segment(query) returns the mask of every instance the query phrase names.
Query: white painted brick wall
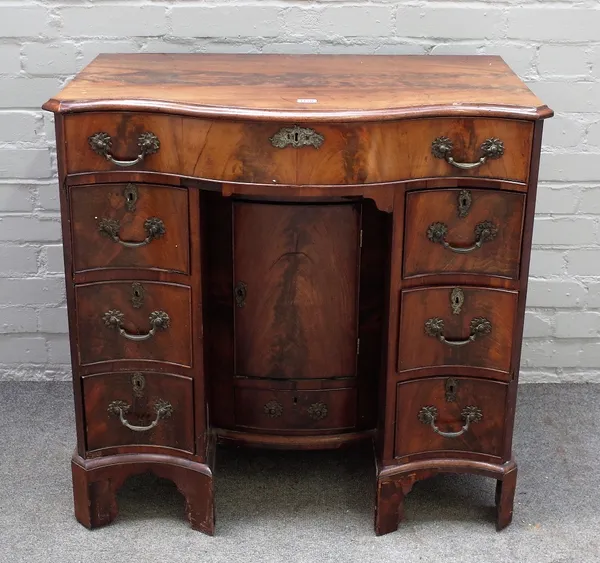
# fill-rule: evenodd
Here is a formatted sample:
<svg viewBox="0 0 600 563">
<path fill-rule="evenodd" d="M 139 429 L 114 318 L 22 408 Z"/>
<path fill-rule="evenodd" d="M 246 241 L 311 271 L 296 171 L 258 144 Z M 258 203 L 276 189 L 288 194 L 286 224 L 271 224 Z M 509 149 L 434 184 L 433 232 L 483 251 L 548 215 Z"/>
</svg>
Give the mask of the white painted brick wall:
<svg viewBox="0 0 600 563">
<path fill-rule="evenodd" d="M 0 379 L 67 379 L 70 375 L 56 175 L 56 159 L 52 117 L 40 111 L 40 105 L 99 52 L 352 53 L 381 54 L 499 54 L 558 115 L 546 123 L 523 352 L 522 381 L 600 381 L 600 4 L 595 0 L 562 0 L 558 2 L 535 0 L 406 0 L 109 0 L 103 2 L 88 0 L 7 0 L 0 3 L 0 293 Z"/>
</svg>

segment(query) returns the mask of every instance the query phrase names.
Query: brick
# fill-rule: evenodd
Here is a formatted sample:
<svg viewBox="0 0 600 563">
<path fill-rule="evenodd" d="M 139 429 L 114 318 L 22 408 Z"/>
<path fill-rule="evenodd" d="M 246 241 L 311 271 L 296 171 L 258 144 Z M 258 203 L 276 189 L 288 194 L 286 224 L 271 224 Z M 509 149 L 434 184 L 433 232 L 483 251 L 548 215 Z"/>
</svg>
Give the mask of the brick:
<svg viewBox="0 0 600 563">
<path fill-rule="evenodd" d="M 600 309 L 600 282 L 594 282 L 588 284 L 588 292 L 587 297 L 585 301 L 585 305 L 590 308 L 596 308 Z"/>
<path fill-rule="evenodd" d="M 17 74 L 21 71 L 20 50 L 20 45 L 5 44 L 7 45 L 0 45 L 0 74 Z"/>
<path fill-rule="evenodd" d="M 269 43 L 263 47 L 262 52 L 266 54 L 274 53 L 293 54 L 314 54 L 318 52 L 323 53 L 334 53 L 339 52 L 345 48 L 339 45 L 330 45 L 320 46 L 314 41 L 308 41 L 310 42 L 290 43 Z M 245 45 L 240 47 L 245 49 L 252 48 L 251 46 Z M 221 52 L 214 44 L 215 52 Z M 238 51 L 241 52 L 253 52 L 251 51 Z M 229 46 L 230 48 L 235 46 Z"/>
<path fill-rule="evenodd" d="M 553 331 L 552 322 L 548 316 L 533 312 L 527 311 L 525 315 L 524 333 L 524 337 L 529 338 L 534 338 L 547 337 L 551 336 Z"/>
<path fill-rule="evenodd" d="M 4 6 L 0 7 L 0 37 L 10 38 L 11 37 L 27 37 L 50 36 L 56 35 L 56 28 L 49 26 L 49 15 L 48 10 L 42 7 L 27 7 L 15 4 L 11 6 Z"/>
<path fill-rule="evenodd" d="M 563 273 L 565 260 L 563 254 L 559 252 L 551 250 L 543 250 L 533 249 L 531 253 L 530 275 L 536 277 L 541 277 L 561 275 Z"/>
<path fill-rule="evenodd" d="M 588 40 L 596 41 L 598 37 L 598 30 L 600 26 L 600 10 L 587 9 L 568 7 L 555 7 L 545 4 L 534 7 L 516 7 L 511 8 L 508 19 L 507 37 L 511 38 L 541 41 L 573 41 L 580 42 Z"/>
<path fill-rule="evenodd" d="M 555 319 L 556 326 L 555 329 L 556 337 L 561 338 L 597 338 L 600 334 L 600 312 L 568 311 L 570 312 L 557 312 Z"/>
<path fill-rule="evenodd" d="M 556 112 L 566 112 L 579 113 L 600 112 L 600 83 L 596 82 L 572 81 L 550 81 L 528 82 L 529 88 L 550 107 Z"/>
<path fill-rule="evenodd" d="M 45 249 L 47 260 L 47 271 L 50 273 L 57 273 L 64 274 L 64 260 L 63 249 L 62 244 L 58 246 L 46 246 Z"/>
<path fill-rule="evenodd" d="M 528 284 L 527 301 L 527 307 L 552 308 L 562 308 L 579 307 L 585 302 L 587 295 L 585 286 L 575 281 L 551 280 L 544 280 L 530 279 Z"/>
<path fill-rule="evenodd" d="M 160 39 L 154 40 L 154 39 L 147 42 L 142 51 L 144 52 L 157 53 L 187 53 L 196 52 L 198 49 L 198 41 L 194 41 L 193 43 L 178 43 L 171 41 L 167 41 Z M 255 52 L 259 52 L 257 48 Z M 213 52 L 221 52 L 216 50 Z M 185 41 L 184 39 L 179 41 Z"/>
<path fill-rule="evenodd" d="M 0 209 L 4 212 L 9 212 L 32 211 L 34 206 L 33 198 L 28 185 L 20 185 L 0 184 Z"/>
<path fill-rule="evenodd" d="M 332 36 L 339 35 L 345 38 L 350 37 L 378 37 L 387 36 L 392 33 L 392 16 L 391 7 L 379 6 L 329 6 L 323 9 L 319 19 L 319 27 L 312 30 L 312 34 L 328 38 Z"/>
<path fill-rule="evenodd" d="M 539 74 L 543 76 L 559 75 L 564 76 L 584 76 L 590 74 L 590 66 L 584 47 L 580 46 L 558 45 L 542 45 L 539 50 L 537 63 Z"/>
<path fill-rule="evenodd" d="M 0 277 L 11 277 L 20 276 L 24 274 L 34 274 L 38 272 L 37 257 L 37 249 L 31 246 L 9 245 L 4 244 L 0 246 L 0 264 L 2 264 L 2 269 L 0 273 Z"/>
<path fill-rule="evenodd" d="M 35 309 L 23 307 L 4 307 L 0 309 L 0 333 L 4 334 L 15 333 L 33 333 L 37 332 L 37 317 Z"/>
<path fill-rule="evenodd" d="M 18 364 L 23 363 L 45 363 L 48 357 L 45 338 L 39 337 L 31 337 L 3 336 L 0 340 L 0 358 L 2 362 L 9 364 L 14 363 Z"/>
<path fill-rule="evenodd" d="M 600 343 L 586 343 L 583 347 L 580 359 L 579 365 L 586 368 L 586 372 L 590 368 L 600 368 Z"/>
<path fill-rule="evenodd" d="M 60 210 L 60 204 L 58 184 L 54 183 L 49 185 L 42 185 L 38 186 L 38 201 L 42 209 L 49 211 L 56 211 Z"/>
<path fill-rule="evenodd" d="M 424 45 L 412 43 L 390 43 L 384 44 L 378 43 L 376 47 L 375 53 L 379 55 L 421 55 L 428 54 Z"/>
<path fill-rule="evenodd" d="M 540 166 L 540 180 L 549 181 L 597 181 L 600 177 L 600 153 L 563 153 L 559 154 L 543 153 L 541 157 Z"/>
<path fill-rule="evenodd" d="M 157 5 L 153 6 L 102 5 L 98 4 L 87 7 L 64 7 L 60 11 L 63 23 L 61 36 L 72 37 L 98 36 L 115 37 L 120 38 L 126 36 L 160 36 L 167 33 L 166 12 L 165 7 Z M 191 24 L 200 23 L 192 20 Z"/>
<path fill-rule="evenodd" d="M 257 46 L 245 42 L 243 43 L 222 43 L 218 41 L 209 41 L 202 47 L 202 52 L 211 53 L 259 53 L 261 52 Z M 268 53 L 267 47 L 274 46 L 278 44 L 268 44 L 263 48 L 263 52 Z M 290 44 L 290 48 L 286 53 L 293 53 L 294 46 L 298 44 Z"/>
<path fill-rule="evenodd" d="M 49 146 L 56 146 L 55 134 L 55 130 L 54 113 L 44 112 L 43 117 L 44 128 L 44 132 L 46 139 L 46 144 Z"/>
<path fill-rule="evenodd" d="M 71 362 L 70 347 L 69 341 L 67 337 L 62 338 L 58 337 L 54 337 L 48 340 L 48 354 L 50 363 L 63 364 L 68 364 Z"/>
<path fill-rule="evenodd" d="M 281 24 L 278 18 L 279 8 L 272 6 L 262 7 L 221 5 L 223 6 L 176 6 L 172 8 L 171 18 L 173 35 L 183 37 L 279 37 L 282 30 Z"/>
<path fill-rule="evenodd" d="M 0 292 L 4 305 L 59 305 L 64 303 L 65 295 L 65 287 L 64 280 L 57 278 L 36 278 L 20 279 L 0 278 Z"/>
<path fill-rule="evenodd" d="M 21 142 L 38 142 L 43 129 L 43 125 L 40 113 L 18 111 L 12 112 L 0 112 L 0 142 L 6 142 L 10 143 Z"/>
<path fill-rule="evenodd" d="M 546 342 L 535 340 L 525 340 L 523 344 L 521 361 L 524 367 L 530 367 L 534 366 L 537 368 L 544 367 L 548 368 L 553 367 L 576 367 L 580 365 L 580 358 L 582 351 L 582 344 L 578 342 L 568 341 L 556 341 Z"/>
<path fill-rule="evenodd" d="M 596 238 L 596 224 L 594 220 L 589 218 L 545 218 L 537 217 L 534 223 L 533 244 L 540 245 L 582 245 L 595 243 Z"/>
<path fill-rule="evenodd" d="M 399 7 L 396 17 L 396 32 L 403 37 L 435 38 L 466 39 L 490 39 L 500 37 L 506 20 L 505 12 L 501 9 L 487 7 L 483 8 L 457 5 L 450 7 L 435 4 L 421 7 Z"/>
<path fill-rule="evenodd" d="M 451 43 L 438 44 L 433 47 L 430 54 L 435 56 L 436 55 L 474 55 L 478 54 L 482 47 L 482 43 L 474 43 L 468 44 L 451 42 Z"/>
<path fill-rule="evenodd" d="M 134 53 L 140 51 L 139 47 L 135 42 L 130 41 L 93 40 L 95 41 L 85 41 L 80 43 L 79 47 L 82 54 L 81 58 L 77 62 L 77 70 L 79 71 L 88 64 L 101 53 Z"/>
<path fill-rule="evenodd" d="M 543 214 L 572 214 L 576 212 L 578 201 L 578 192 L 576 188 L 572 186 L 561 187 L 549 186 L 543 184 L 538 186 L 536 202 L 536 213 Z"/>
<path fill-rule="evenodd" d="M 545 121 L 543 135 L 543 147 L 566 148 L 577 146 L 582 142 L 585 132 L 585 124 L 574 116 L 570 114 L 557 114 L 551 119 Z"/>
<path fill-rule="evenodd" d="M 65 75 L 74 74 L 78 71 L 77 58 L 77 49 L 73 43 L 65 42 L 59 44 L 51 45 L 36 43 L 30 43 L 23 46 L 24 66 L 24 70 L 33 75 Z"/>
<path fill-rule="evenodd" d="M 600 122 L 597 122 L 590 125 L 588 129 L 587 140 L 588 144 L 595 146 L 600 146 Z"/>
<path fill-rule="evenodd" d="M 581 250 L 572 250 L 568 252 L 567 259 L 567 272 L 572 275 L 587 276 L 600 276 L 600 249 L 583 249 Z"/>
<path fill-rule="evenodd" d="M 42 332 L 49 333 L 59 333 L 61 334 L 68 333 L 68 326 L 67 307 L 56 307 L 54 308 L 44 308 L 39 310 L 40 329 Z"/>
<path fill-rule="evenodd" d="M 4 77 L 0 79 L 0 108 L 30 108 L 39 109 L 47 100 L 61 89 L 61 82 L 56 78 L 46 78 Z"/>
<path fill-rule="evenodd" d="M 579 208 L 581 212 L 588 214 L 600 214 L 600 188 L 593 188 L 589 189 L 584 189 L 581 193 Z"/>
<path fill-rule="evenodd" d="M 42 219 L 35 217 L 23 217 L 8 216 L 0 218 L 0 241 L 48 241 L 53 240 L 58 242 L 61 238 L 61 231 L 60 222 L 55 219 Z"/>
<path fill-rule="evenodd" d="M 46 178 L 52 175 L 50 152 L 46 149 L 0 149 L 0 178 Z"/>
<path fill-rule="evenodd" d="M 489 55 L 496 55 L 501 56 L 514 72 L 523 79 L 531 74 L 533 69 L 533 61 L 536 51 L 535 46 L 529 45 L 510 45 L 508 44 L 496 45 L 492 43 L 486 42 L 483 47 L 482 53 Z"/>
</svg>

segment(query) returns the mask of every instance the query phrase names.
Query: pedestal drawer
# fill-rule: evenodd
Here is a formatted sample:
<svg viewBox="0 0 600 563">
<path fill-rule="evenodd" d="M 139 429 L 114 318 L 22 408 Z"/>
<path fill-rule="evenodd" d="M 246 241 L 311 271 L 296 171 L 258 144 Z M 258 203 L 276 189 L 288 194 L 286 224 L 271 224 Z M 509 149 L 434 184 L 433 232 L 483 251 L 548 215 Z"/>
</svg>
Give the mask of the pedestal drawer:
<svg viewBox="0 0 600 563">
<path fill-rule="evenodd" d="M 108 268 L 157 269 L 185 273 L 189 273 L 189 217 L 187 189 L 156 185 L 125 183 L 121 184 L 100 184 L 69 187 L 70 214 L 73 237 L 73 269 L 75 273 L 90 270 Z"/>
<path fill-rule="evenodd" d="M 405 278 L 434 274 L 453 274 L 460 273 L 489 275 L 515 279 L 519 278 L 519 269 L 525 198 L 524 194 L 498 190 L 472 189 L 445 189 L 410 192 L 406 197 L 406 209 L 403 274 Z"/>
<path fill-rule="evenodd" d="M 401 297 L 401 316 L 398 353 L 398 372 L 438 366 L 464 366 L 494 370 L 509 374 L 511 360 L 513 334 L 518 293 L 514 291 L 463 286 L 447 286 L 412 289 L 403 291 Z"/>
<path fill-rule="evenodd" d="M 186 366 L 192 366 L 191 327 L 191 292 L 189 287 L 176 284 L 152 282 L 125 281 L 95 283 L 77 286 L 75 290 L 80 363 L 84 365 L 124 360 L 157 361 Z"/>
<path fill-rule="evenodd" d="M 435 378 L 406 382 L 397 384 L 396 410 L 395 458 L 420 454 L 436 454 L 446 451 L 479 453 L 502 458 L 508 384 L 486 380 L 463 378 Z"/>
<path fill-rule="evenodd" d="M 262 430 L 284 432 L 291 431 L 334 430 L 351 429 L 356 423 L 357 402 L 356 389 L 348 388 L 309 390 L 256 389 L 248 387 L 238 387 L 235 391 L 235 418 L 237 426 Z"/>
<path fill-rule="evenodd" d="M 147 372 L 127 373 L 102 374 L 83 378 L 83 389 L 87 445 L 90 451 L 113 447 L 132 445 L 152 445 L 179 449 L 194 453 L 193 427 L 193 403 L 192 380 L 181 376 Z"/>
</svg>

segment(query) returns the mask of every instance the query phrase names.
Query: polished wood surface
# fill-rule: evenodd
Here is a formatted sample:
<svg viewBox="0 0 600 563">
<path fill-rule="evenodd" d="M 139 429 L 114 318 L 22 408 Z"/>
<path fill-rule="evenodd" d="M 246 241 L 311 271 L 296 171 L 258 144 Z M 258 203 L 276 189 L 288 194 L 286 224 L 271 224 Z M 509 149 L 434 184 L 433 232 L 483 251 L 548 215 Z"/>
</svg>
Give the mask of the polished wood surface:
<svg viewBox="0 0 600 563">
<path fill-rule="evenodd" d="M 438 274 L 480 274 L 518 279 L 519 271 L 525 194 L 479 189 L 442 189 L 411 192 L 406 199 L 405 243 L 403 273 L 405 278 Z M 468 253 L 457 252 L 451 248 L 445 248 L 440 241 L 432 241 L 428 236 L 429 228 L 437 223 L 442 223 L 448 230 L 443 240 L 457 250 L 469 248 L 478 242 L 477 230 L 479 225 L 490 223 L 495 233 L 491 240 L 485 240 L 481 246 Z"/>
<path fill-rule="evenodd" d="M 402 293 L 401 302 L 402 311 L 400 325 L 398 359 L 398 371 L 416 370 L 433 366 L 450 366 L 459 374 L 462 366 L 484 368 L 492 372 L 487 374 L 494 376 L 494 371 L 508 373 L 511 367 L 511 349 L 518 294 L 516 292 L 478 287 L 460 287 L 464 300 L 459 313 L 454 313 L 452 299 L 453 286 L 445 287 L 428 287 L 406 290 Z M 458 346 L 452 344 L 468 341 L 473 332 L 471 326 L 473 319 L 486 319 L 490 325 L 490 333 L 483 333 L 464 345 Z M 442 335 L 450 342 L 441 342 L 438 337 L 427 334 L 426 323 L 431 319 L 441 319 L 443 323 Z"/>
<path fill-rule="evenodd" d="M 478 379 L 458 378 L 434 378 L 399 383 L 397 387 L 396 404 L 396 420 L 395 457 L 400 458 L 418 455 L 437 458 L 438 452 L 471 452 L 485 454 L 501 459 L 503 452 L 503 432 L 505 421 L 504 415 L 508 384 Z M 482 416 L 480 421 L 471 423 L 468 429 L 460 436 L 451 438 L 442 436 L 434 431 L 430 424 L 425 424 L 419 420 L 418 415 L 422 408 L 432 406 L 438 410 L 435 425 L 443 432 L 460 432 L 465 423 L 462 413 L 463 409 L 471 406 L 480 409 Z M 449 379 L 456 390 L 455 395 L 450 397 L 447 390 Z"/>
<path fill-rule="evenodd" d="M 300 431 L 307 433 L 324 430 L 345 430 L 354 429 L 356 425 L 357 405 L 356 389 L 348 388 L 321 390 L 296 390 L 260 389 L 238 386 L 235 391 L 236 426 L 240 428 L 248 428 L 285 434 Z"/>
<path fill-rule="evenodd" d="M 131 302 L 135 289 L 132 282 L 105 282 L 81 285 L 76 288 L 76 294 L 79 350 L 79 360 L 82 365 L 102 363 L 117 363 L 121 360 L 133 359 L 150 363 L 161 362 L 184 366 L 192 366 L 191 307 L 190 288 L 182 285 L 150 282 L 143 282 L 143 303 L 138 308 Z M 133 341 L 126 338 L 113 326 L 107 326 L 105 318 L 110 311 L 120 311 L 123 315 L 122 327 L 128 334 L 137 335 L 148 334 L 152 328 L 150 316 L 154 311 L 163 311 L 169 316 L 170 322 L 168 328 L 156 330 L 153 336 L 143 341 Z"/>
<path fill-rule="evenodd" d="M 240 203 L 233 206 L 234 281 L 237 287 L 244 283 L 244 303 L 236 303 L 235 314 L 236 347 L 235 352 L 235 372 L 238 376 L 300 379 L 311 378 L 354 377 L 356 373 L 359 231 L 360 227 L 360 207 L 355 205 L 292 205 L 249 203 Z"/>
<path fill-rule="evenodd" d="M 71 187 L 69 191 L 71 206 L 71 226 L 73 233 L 73 259 L 75 272 L 107 268 L 118 269 L 124 268 L 165 270 L 189 274 L 190 261 L 189 250 L 188 190 L 169 187 L 132 183 L 119 184 L 97 184 Z M 146 246 L 133 247 L 124 245 L 110 237 L 100 228 L 108 221 L 117 221 L 119 229 L 117 237 L 125 243 L 142 243 L 149 235 L 144 223 L 153 218 L 163 221 L 165 234 L 152 238 Z M 172 220 L 164 222 L 160 217 L 168 217 Z"/>
<path fill-rule="evenodd" d="M 403 516 L 404 499 L 416 481 L 444 472 L 481 474 L 496 480 L 497 529 L 511 522 L 517 472 L 512 443 L 543 118 L 553 115 L 497 57 L 452 57 L 157 55 L 102 55 L 44 107 L 55 113 L 78 445 L 73 464 L 75 515 L 88 528 L 107 524 L 117 515 L 116 492 L 128 475 L 149 470 L 176 483 L 186 499 L 186 514 L 195 529 L 214 532 L 212 461 L 214 438 L 244 446 L 320 450 L 375 439 L 376 465 L 375 533 L 393 532 Z M 159 399 L 171 404 L 170 417 L 151 418 Z M 90 137 L 103 131 L 106 155 L 94 151 Z M 161 311 L 169 314 L 168 326 L 154 325 L 151 316 Z M 160 235 L 148 237 L 149 219 L 160 220 Z M 122 422 L 112 402 L 124 401 L 128 408 Z M 150 132 L 158 139 L 149 154 L 143 147 Z M 284 146 L 275 141 L 293 126 Z M 139 375 L 144 376 L 146 393 L 140 395 Z M 134 431 L 126 425 L 153 427 Z"/>
<path fill-rule="evenodd" d="M 332 118 L 343 121 L 392 119 L 414 114 L 449 115 L 480 113 L 535 119 L 552 115 L 551 111 L 521 82 L 499 56 L 435 56 L 297 55 L 145 54 L 105 54 L 99 56 L 44 107 L 53 112 L 66 112 L 116 108 L 128 110 L 144 109 L 177 113 L 185 112 L 200 116 L 301 120 L 305 119 L 326 120 Z"/>
<path fill-rule="evenodd" d="M 83 382 L 83 390 L 87 431 L 87 444 L 90 451 L 117 446 L 126 446 L 136 444 L 164 446 L 190 452 L 194 452 L 193 420 L 193 405 L 192 380 L 186 377 L 156 373 L 145 371 L 95 375 L 86 377 Z M 129 407 L 124 415 L 125 420 L 131 425 L 144 427 L 150 425 L 156 418 L 157 401 L 167 402 L 173 409 L 168 417 L 160 418 L 154 428 L 144 431 L 131 431 L 122 424 L 117 413 L 109 413 L 109 406 L 115 401 L 122 401 Z"/>
<path fill-rule="evenodd" d="M 93 151 L 88 141 L 89 137 L 99 132 L 107 133 L 111 138 L 110 155 L 120 160 L 134 160 L 140 153 L 138 141 L 141 134 L 154 133 L 160 142 L 160 149 L 128 169 L 158 172 L 212 180 L 266 184 L 318 185 L 379 183 L 420 178 L 453 176 L 495 178 L 521 182 L 527 181 L 533 127 L 530 121 L 482 118 L 433 118 L 371 123 L 310 124 L 310 128 L 325 138 L 320 147 L 309 146 L 277 148 L 270 141 L 282 127 L 291 127 L 294 123 L 226 121 L 136 112 L 95 112 L 65 115 L 66 134 L 71 139 L 65 155 L 69 174 L 89 172 L 123 170 L 119 166 Z M 504 143 L 505 151 L 501 157 L 488 160 L 480 166 L 466 170 L 454 167 L 442 158 L 435 158 L 432 153 L 432 141 L 441 136 L 449 137 L 453 144 L 452 156 L 457 162 L 476 163 L 482 155 L 481 146 L 487 139 L 498 138 Z M 308 125 L 299 121 L 298 126 Z"/>
</svg>

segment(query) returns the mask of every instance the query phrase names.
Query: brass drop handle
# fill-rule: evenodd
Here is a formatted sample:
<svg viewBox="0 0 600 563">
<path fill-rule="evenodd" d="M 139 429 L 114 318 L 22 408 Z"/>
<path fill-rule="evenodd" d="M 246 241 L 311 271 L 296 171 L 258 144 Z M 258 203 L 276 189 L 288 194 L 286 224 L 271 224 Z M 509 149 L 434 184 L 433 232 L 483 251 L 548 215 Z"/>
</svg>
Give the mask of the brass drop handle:
<svg viewBox="0 0 600 563">
<path fill-rule="evenodd" d="M 485 242 L 491 241 L 497 236 L 498 228 L 491 221 L 483 221 L 475 226 L 474 231 L 475 241 L 470 247 L 456 247 L 447 242 L 445 238 L 448 232 L 448 228 L 446 224 L 439 222 L 433 223 L 428 227 L 427 234 L 427 238 L 432 242 L 439 243 L 445 248 L 457 253 L 464 254 L 469 253 L 482 247 Z"/>
<path fill-rule="evenodd" d="M 130 424 L 125 418 L 125 414 L 130 411 L 130 405 L 124 401 L 117 400 L 110 403 L 107 410 L 109 414 L 118 416 L 122 425 L 131 430 L 137 432 L 145 432 L 150 430 L 157 426 L 161 418 L 169 418 L 173 412 L 173 406 L 168 402 L 160 399 L 155 402 L 154 408 L 156 415 L 155 419 L 147 426 L 139 426 Z"/>
<path fill-rule="evenodd" d="M 127 248 L 135 248 L 144 246 L 148 244 L 153 240 L 161 237 L 166 233 L 166 229 L 164 223 L 160 218 L 154 217 L 149 217 L 144 223 L 144 229 L 147 237 L 141 241 L 127 241 L 120 239 L 119 235 L 120 227 L 119 221 L 112 219 L 105 218 L 101 219 L 98 225 L 98 229 L 101 235 L 110 238 L 113 242 L 118 243 Z"/>
<path fill-rule="evenodd" d="M 504 144 L 500 139 L 493 137 L 486 139 L 482 144 L 480 148 L 482 155 L 477 162 L 469 163 L 464 163 L 455 161 L 451 154 L 453 149 L 453 143 L 448 137 L 440 136 L 432 142 L 431 150 L 434 157 L 445 160 L 454 167 L 465 170 L 474 169 L 486 163 L 488 159 L 499 159 L 504 153 Z"/>
<path fill-rule="evenodd" d="M 107 132 L 98 132 L 88 137 L 88 142 L 92 150 L 114 164 L 120 167 L 131 167 L 143 161 L 146 156 L 156 153 L 160 147 L 160 142 L 157 136 L 150 132 L 141 133 L 138 137 L 138 146 L 140 151 L 137 157 L 131 160 L 119 160 L 114 158 L 110 153 L 112 146 L 112 138 Z"/>
<path fill-rule="evenodd" d="M 146 334 L 133 334 L 129 333 L 123 328 L 124 314 L 118 310 L 108 310 L 103 316 L 103 320 L 106 326 L 110 328 L 117 329 L 120 335 L 129 340 L 138 342 L 147 340 L 153 337 L 157 330 L 166 330 L 170 325 L 170 317 L 165 311 L 154 311 L 149 316 L 149 320 L 152 328 Z"/>
<path fill-rule="evenodd" d="M 476 340 L 477 338 L 491 333 L 492 325 L 490 321 L 483 317 L 477 317 L 472 319 L 470 325 L 470 335 L 467 339 L 461 340 L 447 340 L 444 334 L 444 320 L 438 317 L 432 317 L 425 322 L 425 331 L 428 336 L 435 337 L 441 342 L 450 346 L 457 347 L 464 346 Z"/>
<path fill-rule="evenodd" d="M 438 413 L 436 406 L 423 406 L 418 413 L 418 418 L 420 422 L 426 425 L 430 425 L 434 432 L 445 438 L 456 438 L 467 432 L 471 423 L 477 423 L 481 421 L 483 417 L 481 409 L 476 406 L 466 406 L 461 412 L 461 417 L 464 423 L 460 431 L 454 432 L 447 432 L 441 431 L 435 423 Z"/>
</svg>

